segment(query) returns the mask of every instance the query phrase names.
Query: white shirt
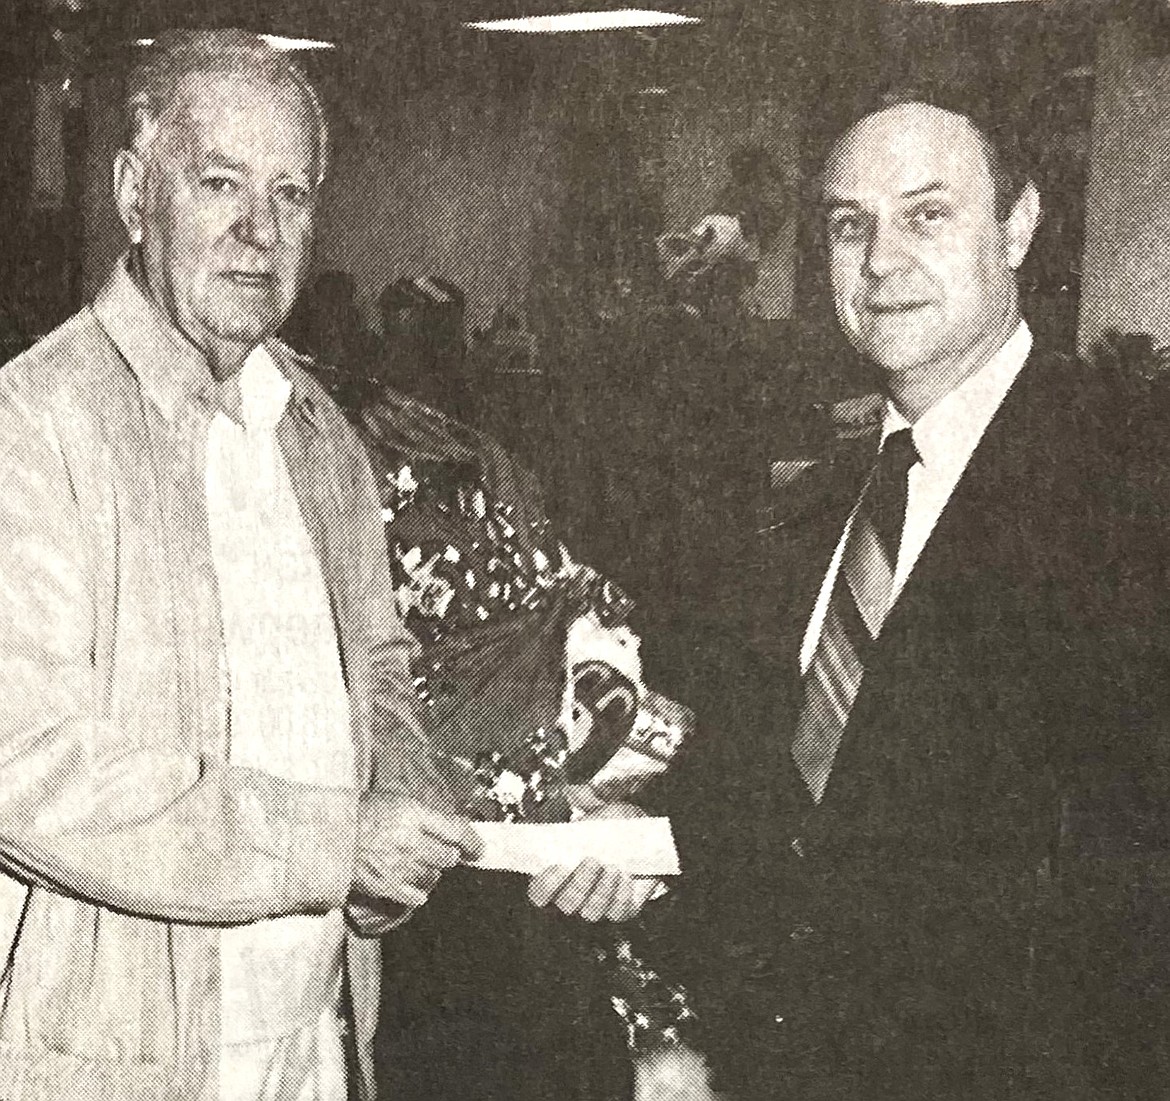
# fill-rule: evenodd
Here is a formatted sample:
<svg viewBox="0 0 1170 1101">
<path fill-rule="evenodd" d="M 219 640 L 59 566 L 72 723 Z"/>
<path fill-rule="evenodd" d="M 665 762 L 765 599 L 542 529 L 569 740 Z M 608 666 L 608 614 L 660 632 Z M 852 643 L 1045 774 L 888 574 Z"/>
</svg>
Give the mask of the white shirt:
<svg viewBox="0 0 1170 1101">
<path fill-rule="evenodd" d="M 332 614 L 317 555 L 303 521 L 275 432 L 292 388 L 267 351 L 258 347 L 246 360 L 239 375 L 241 424 L 219 411 L 209 426 L 206 481 L 210 543 L 219 589 L 225 647 L 231 687 L 229 761 L 234 766 L 252 768 L 289 782 L 336 788 L 357 787 L 348 702 Z M 336 1012 L 343 960 L 344 919 L 340 909 L 325 915 L 287 915 L 224 929 L 220 934 L 221 990 L 219 1101 L 265 1101 L 272 1096 L 298 1101 L 344 1100 L 344 1069 Z"/>
<path fill-rule="evenodd" d="M 912 426 L 889 401 L 884 412 L 882 440 L 902 428 L 910 428 L 921 461 L 910 467 L 905 519 L 890 599 L 891 607 L 899 596 L 935 526 L 986 429 L 1014 383 L 1032 348 L 1032 333 L 1022 320 L 1011 336 L 985 365 L 928 409 Z M 801 674 L 808 671 L 815 651 L 853 521 L 851 514 L 833 555 L 806 630 L 800 654 Z"/>
</svg>

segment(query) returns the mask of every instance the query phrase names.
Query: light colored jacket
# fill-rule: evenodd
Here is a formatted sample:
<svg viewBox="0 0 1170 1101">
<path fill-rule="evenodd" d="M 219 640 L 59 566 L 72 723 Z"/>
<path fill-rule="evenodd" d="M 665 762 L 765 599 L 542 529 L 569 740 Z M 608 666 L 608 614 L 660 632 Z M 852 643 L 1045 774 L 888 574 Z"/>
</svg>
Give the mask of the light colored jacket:
<svg viewBox="0 0 1170 1101">
<path fill-rule="evenodd" d="M 268 345 L 294 389 L 276 433 L 328 588 L 349 693 L 358 772 L 352 789 L 322 789 L 288 783 L 228 763 L 230 698 L 203 484 L 207 426 L 216 409 L 206 363 L 141 294 L 121 263 L 95 302 L 0 372 L 0 872 L 0 1075 L 1 1101 L 87 1097 L 109 1101 L 191 1101 L 214 1075 L 220 998 L 217 925 L 281 914 L 322 911 L 344 905 L 353 879 L 358 792 L 372 786 L 444 803 L 446 795 L 416 718 L 408 665 L 409 638 L 394 607 L 378 501 L 365 453 L 341 414 L 283 344 Z M 377 997 L 376 943 L 351 940 L 351 981 L 361 1049 L 372 1036 Z"/>
</svg>

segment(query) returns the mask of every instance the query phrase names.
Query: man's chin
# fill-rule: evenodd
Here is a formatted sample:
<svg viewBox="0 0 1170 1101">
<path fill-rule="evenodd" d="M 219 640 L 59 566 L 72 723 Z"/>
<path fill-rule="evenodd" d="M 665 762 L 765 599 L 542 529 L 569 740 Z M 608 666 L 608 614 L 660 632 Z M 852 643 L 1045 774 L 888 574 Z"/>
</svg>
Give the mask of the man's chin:
<svg viewBox="0 0 1170 1101">
<path fill-rule="evenodd" d="M 270 309 L 251 311 L 225 311 L 214 319 L 214 323 L 208 327 L 214 338 L 221 342 L 254 346 L 263 342 L 276 334 L 284 320 L 284 312 L 274 307 Z"/>
<path fill-rule="evenodd" d="M 930 359 L 929 350 L 916 341 L 909 339 L 882 338 L 859 341 L 859 349 L 867 359 L 888 374 L 897 375 L 910 371 L 922 363 Z"/>
<path fill-rule="evenodd" d="M 218 376 L 233 374 L 241 365 L 251 351 L 276 334 L 279 328 L 278 314 L 274 312 L 260 316 L 218 316 L 213 319 L 214 323 L 201 326 L 193 342 L 207 358 L 213 372 Z"/>
</svg>

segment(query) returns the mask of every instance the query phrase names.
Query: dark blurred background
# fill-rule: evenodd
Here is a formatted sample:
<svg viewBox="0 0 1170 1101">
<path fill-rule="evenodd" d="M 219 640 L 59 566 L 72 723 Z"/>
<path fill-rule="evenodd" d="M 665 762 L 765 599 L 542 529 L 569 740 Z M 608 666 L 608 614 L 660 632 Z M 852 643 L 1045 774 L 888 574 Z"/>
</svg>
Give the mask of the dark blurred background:
<svg viewBox="0 0 1170 1101">
<path fill-rule="evenodd" d="M 551 511 L 579 553 L 652 602 L 698 592 L 727 555 L 731 516 L 748 509 L 776 461 L 817 451 L 845 420 L 864 420 L 868 406 L 836 404 L 872 388 L 838 335 L 826 297 L 815 213 L 815 171 L 826 140 L 861 90 L 902 77 L 973 82 L 1026 119 L 1047 215 L 1025 274 L 1026 310 L 1037 332 L 1068 349 L 1112 326 L 1164 338 L 1170 214 L 1162 165 L 1170 103 L 1165 6 L 1160 0 L 1041 0 L 961 6 L 881 0 L 694 0 L 660 5 L 701 20 L 696 26 L 558 35 L 494 35 L 465 28 L 469 20 L 539 13 L 518 0 L 207 0 L 11 0 L 1 19 L 0 339 L 6 358 L 58 323 L 94 290 L 123 245 L 109 189 L 118 132 L 119 79 L 139 40 L 169 26 L 224 25 L 331 42 L 335 48 L 300 55 L 324 91 L 334 122 L 336 160 L 324 197 L 314 274 L 286 330 L 292 343 L 341 368 L 358 404 L 390 385 L 494 433 L 543 479 Z M 720 258 L 720 228 L 703 218 L 734 214 L 746 238 Z"/>
</svg>

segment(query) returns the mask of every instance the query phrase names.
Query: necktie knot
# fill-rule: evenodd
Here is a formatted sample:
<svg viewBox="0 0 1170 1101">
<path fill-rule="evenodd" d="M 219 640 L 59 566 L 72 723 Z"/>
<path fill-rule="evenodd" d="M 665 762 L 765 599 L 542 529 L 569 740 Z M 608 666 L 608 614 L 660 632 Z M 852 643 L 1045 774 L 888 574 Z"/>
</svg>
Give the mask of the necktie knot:
<svg viewBox="0 0 1170 1101">
<path fill-rule="evenodd" d="M 907 488 L 909 470 L 919 459 L 910 428 L 896 430 L 887 437 L 877 458 L 863 502 L 863 509 L 875 527 L 891 562 L 896 562 L 906 508 Z"/>
<path fill-rule="evenodd" d="M 878 469 L 883 478 L 905 479 L 911 467 L 921 460 L 914 442 L 911 428 L 904 428 L 895 431 L 888 436 L 884 442 L 878 457 Z"/>
</svg>

